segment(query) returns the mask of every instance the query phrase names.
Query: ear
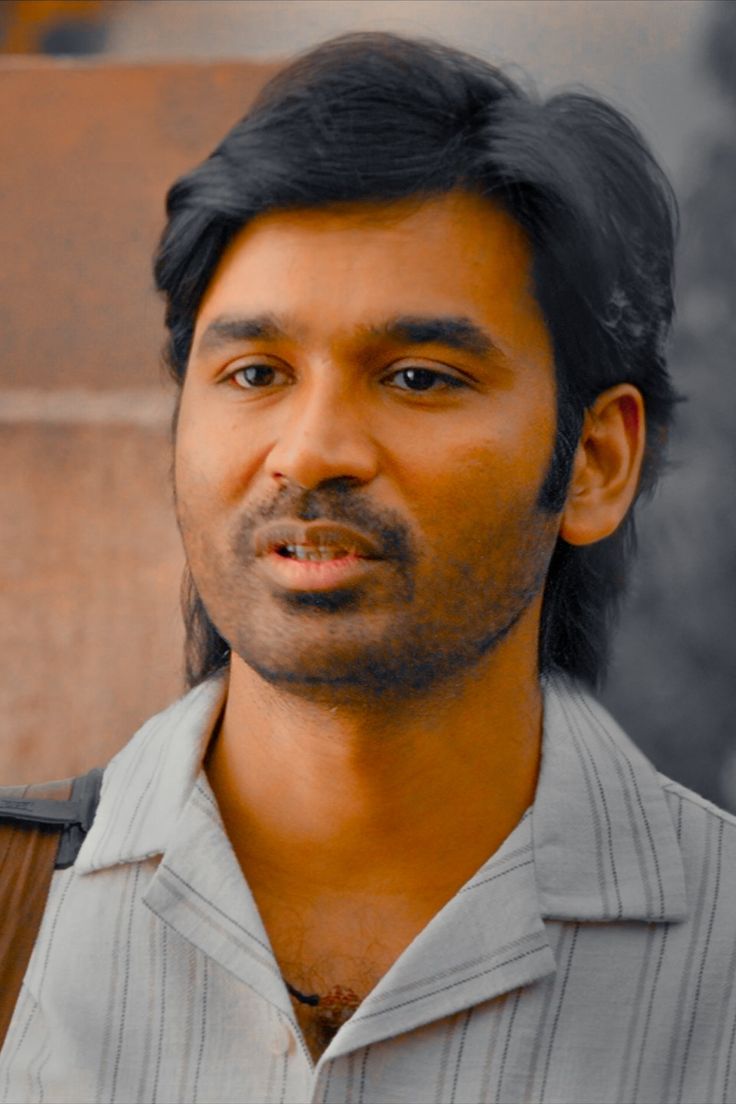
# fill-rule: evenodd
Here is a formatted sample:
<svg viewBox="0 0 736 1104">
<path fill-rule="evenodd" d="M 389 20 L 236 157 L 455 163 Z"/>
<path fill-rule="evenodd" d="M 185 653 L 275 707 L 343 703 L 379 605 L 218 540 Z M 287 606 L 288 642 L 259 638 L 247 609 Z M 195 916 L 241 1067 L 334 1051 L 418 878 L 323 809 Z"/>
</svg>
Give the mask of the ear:
<svg viewBox="0 0 736 1104">
<path fill-rule="evenodd" d="M 638 389 L 630 384 L 621 384 L 600 394 L 586 413 L 580 440 L 575 455 L 572 475 L 559 533 L 564 540 L 573 545 L 587 545 L 603 539 L 613 533 L 626 515 L 636 495 L 645 443 L 645 416 L 643 398 Z"/>
</svg>

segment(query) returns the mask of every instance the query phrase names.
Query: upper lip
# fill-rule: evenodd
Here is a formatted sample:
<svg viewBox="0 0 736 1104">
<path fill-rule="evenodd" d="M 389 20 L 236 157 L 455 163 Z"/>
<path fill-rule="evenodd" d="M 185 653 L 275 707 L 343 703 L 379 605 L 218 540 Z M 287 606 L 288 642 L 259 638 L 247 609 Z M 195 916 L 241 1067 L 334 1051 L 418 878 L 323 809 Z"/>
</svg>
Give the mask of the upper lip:
<svg viewBox="0 0 736 1104">
<path fill-rule="evenodd" d="M 378 544 L 364 533 L 352 527 L 341 523 L 321 521 L 307 523 L 286 520 L 268 524 L 258 529 L 255 535 L 255 554 L 259 556 L 273 552 L 288 545 L 337 548 L 364 558 L 376 559 L 381 558 L 381 550 Z"/>
</svg>

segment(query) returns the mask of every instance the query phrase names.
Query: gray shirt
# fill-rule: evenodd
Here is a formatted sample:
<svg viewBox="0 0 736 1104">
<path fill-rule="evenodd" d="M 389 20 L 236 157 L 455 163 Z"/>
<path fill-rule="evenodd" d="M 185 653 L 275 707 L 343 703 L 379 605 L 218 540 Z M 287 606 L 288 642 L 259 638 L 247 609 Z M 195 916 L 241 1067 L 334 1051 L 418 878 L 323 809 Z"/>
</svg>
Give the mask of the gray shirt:
<svg viewBox="0 0 736 1104">
<path fill-rule="evenodd" d="M 0 1102 L 25 1102 L 209 1102 L 379 1104 L 506 1102 L 710 1102 L 736 1100 L 736 984 L 736 820 L 657 773 L 599 706 L 578 688 L 559 681 L 546 686 L 542 767 L 534 804 L 503 844 L 406 949 L 313 1066 L 255 904 L 225 833 L 201 762 L 225 694 L 225 680 L 216 677 L 146 723 L 107 768 L 98 815 L 73 868 L 55 873 L 44 921 L 0 1059 Z"/>
</svg>

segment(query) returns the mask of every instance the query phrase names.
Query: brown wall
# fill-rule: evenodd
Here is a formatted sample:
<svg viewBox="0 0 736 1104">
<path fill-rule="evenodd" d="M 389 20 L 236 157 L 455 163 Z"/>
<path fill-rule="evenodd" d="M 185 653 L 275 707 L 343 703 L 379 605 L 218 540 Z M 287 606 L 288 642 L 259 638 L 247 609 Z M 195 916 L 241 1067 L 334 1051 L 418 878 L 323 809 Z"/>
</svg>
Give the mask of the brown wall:
<svg viewBox="0 0 736 1104">
<path fill-rule="evenodd" d="M 206 155 L 247 106 L 274 66 L 253 64 L 179 64 L 115 65 L 61 62 L 28 57 L 0 61 L 0 324 L 3 330 L 0 363 L 0 654 L 4 663 L 0 680 L 0 784 L 60 776 L 106 761 L 146 717 L 179 694 L 182 687 L 178 590 L 182 559 L 171 507 L 168 430 L 172 391 L 157 362 L 163 338 L 162 307 L 152 289 L 149 258 L 163 223 L 164 192 L 175 177 Z"/>
</svg>

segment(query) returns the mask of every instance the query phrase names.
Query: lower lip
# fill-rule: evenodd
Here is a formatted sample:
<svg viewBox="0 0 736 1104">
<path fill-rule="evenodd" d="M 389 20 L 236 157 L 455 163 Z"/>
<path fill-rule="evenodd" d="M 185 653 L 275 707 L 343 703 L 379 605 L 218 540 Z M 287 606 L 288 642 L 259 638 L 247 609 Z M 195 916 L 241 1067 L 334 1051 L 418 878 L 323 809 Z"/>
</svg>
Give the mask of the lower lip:
<svg viewBox="0 0 736 1104">
<path fill-rule="evenodd" d="M 286 588 L 294 590 L 313 591 L 327 590 L 351 584 L 358 581 L 373 569 L 380 561 L 351 555 L 332 560 L 321 561 L 297 560 L 273 552 L 261 557 L 260 562 L 271 579 Z"/>
</svg>

